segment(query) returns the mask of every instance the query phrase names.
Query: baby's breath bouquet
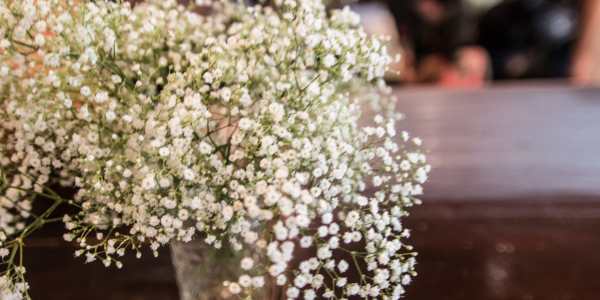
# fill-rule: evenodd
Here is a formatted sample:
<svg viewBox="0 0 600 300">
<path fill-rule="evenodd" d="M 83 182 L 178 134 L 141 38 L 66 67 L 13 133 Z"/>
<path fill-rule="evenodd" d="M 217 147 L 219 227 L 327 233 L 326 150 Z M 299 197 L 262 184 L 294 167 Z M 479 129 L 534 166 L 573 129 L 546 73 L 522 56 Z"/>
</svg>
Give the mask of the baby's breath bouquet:
<svg viewBox="0 0 600 300">
<path fill-rule="evenodd" d="M 130 251 L 140 256 L 146 246 L 156 254 L 162 245 L 200 241 L 211 247 L 239 253 L 240 276 L 223 283 L 230 293 L 249 300 L 269 282 L 280 287 L 287 299 L 351 299 L 399 299 L 414 275 L 415 253 L 404 241 L 410 234 L 401 221 L 420 194 L 430 168 L 419 148 L 421 142 L 395 127 L 400 115 L 394 111 L 395 102 L 382 78 L 391 60 L 382 41 L 366 35 L 359 25 L 359 17 L 348 9 L 327 11 L 320 0 L 280 0 L 252 5 L 227 1 L 203 1 L 182 5 L 173 0 L 157 0 L 134 4 L 122 2 L 71 0 L 0 0 L 0 255 L 2 259 L 0 299 L 29 299 L 23 252 L 26 238 L 47 223 L 65 222 L 64 239 L 79 247 L 75 254 L 88 262 L 99 261 L 108 266 L 122 267 L 120 258 Z M 76 192 L 67 198 L 52 189 L 64 185 Z M 74 213 L 56 216 L 56 208 L 72 205 Z M 372 120 L 361 120 L 361 109 L 373 109 Z M 38 206 L 46 209 L 40 214 L 31 209 Z"/>
</svg>

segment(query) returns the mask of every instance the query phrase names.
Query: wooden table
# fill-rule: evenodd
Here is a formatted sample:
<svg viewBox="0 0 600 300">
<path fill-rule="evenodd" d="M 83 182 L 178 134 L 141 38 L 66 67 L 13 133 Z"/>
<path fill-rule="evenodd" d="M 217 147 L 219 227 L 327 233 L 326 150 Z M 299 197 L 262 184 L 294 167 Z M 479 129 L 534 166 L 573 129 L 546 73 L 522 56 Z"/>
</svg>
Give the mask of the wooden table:
<svg viewBox="0 0 600 300">
<path fill-rule="evenodd" d="M 600 299 L 600 280 L 596 274 L 600 269 L 600 256 L 596 254 L 600 243 L 600 98 L 600 91 L 545 84 L 501 86 L 477 91 L 446 91 L 426 89 L 411 89 L 397 92 L 401 100 L 398 108 L 407 114 L 409 129 L 423 137 L 430 152 L 429 156 L 434 169 L 426 191 L 426 204 L 416 210 L 408 221 L 414 229 L 415 247 L 420 251 L 419 277 L 409 291 L 408 299 L 575 299 Z"/>
<path fill-rule="evenodd" d="M 472 91 L 441 90 L 430 88 L 398 88 L 399 110 L 407 114 L 406 128 L 425 140 L 434 169 L 426 191 L 425 205 L 415 209 L 407 222 L 413 229 L 413 243 L 420 252 L 418 270 L 420 275 L 409 289 L 407 299 L 416 300 L 470 299 L 477 300 L 499 299 L 590 300 L 600 298 L 600 254 L 600 111 L 600 91 L 572 88 L 556 83 L 529 83 L 516 85 L 507 85 Z M 54 238 L 41 238 L 31 243 L 28 254 L 33 295 L 36 300 L 100 299 L 123 300 L 164 300 L 177 299 L 177 292 L 167 251 L 158 258 L 128 259 L 122 271 L 106 270 L 99 264 L 85 265 L 79 260 L 72 259 L 72 250 L 60 246 Z"/>
</svg>

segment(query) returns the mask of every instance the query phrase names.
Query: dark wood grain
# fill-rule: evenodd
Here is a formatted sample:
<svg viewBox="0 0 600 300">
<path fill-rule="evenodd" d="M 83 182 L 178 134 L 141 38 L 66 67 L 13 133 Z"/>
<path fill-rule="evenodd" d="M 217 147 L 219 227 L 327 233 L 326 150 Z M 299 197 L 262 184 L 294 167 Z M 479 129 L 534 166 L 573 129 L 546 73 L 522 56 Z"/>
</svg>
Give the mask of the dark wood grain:
<svg viewBox="0 0 600 300">
<path fill-rule="evenodd" d="M 600 258 L 596 254 L 600 241 L 598 231 L 600 220 L 597 213 L 593 215 L 586 213 L 586 209 L 598 211 L 600 205 L 588 205 L 575 208 L 568 205 L 554 203 L 540 208 L 540 199 L 535 202 L 512 204 L 494 202 L 477 205 L 473 203 L 434 204 L 421 207 L 416 210 L 409 222 L 413 229 L 414 245 L 419 251 L 419 276 L 410 289 L 407 299 L 482 299 L 486 300 L 519 299 L 562 300 L 598 299 L 600 286 L 595 275 L 600 268 Z"/>
<path fill-rule="evenodd" d="M 407 115 L 407 127 L 425 140 L 434 169 L 427 193 L 429 198 L 448 200 L 513 200 L 578 195 L 589 197 L 600 197 L 600 134 L 598 134 L 600 113 L 600 94 L 597 90 L 548 85 L 528 86 L 516 85 L 469 91 L 457 91 L 422 88 L 402 90 L 397 93 L 400 99 L 398 109 Z"/>
<path fill-rule="evenodd" d="M 506 299 L 533 300 L 594 300 L 600 296 L 598 273 L 600 267 L 600 189 L 600 90 L 576 89 L 554 83 L 524 85 L 509 85 L 473 91 L 454 91 L 425 88 L 397 89 L 400 101 L 397 109 L 407 114 L 406 128 L 425 140 L 434 170 L 428 186 L 425 205 L 415 208 L 407 223 L 413 230 L 413 243 L 420 253 L 418 266 L 419 276 L 409 289 L 407 299 L 419 300 L 458 299 L 494 300 Z M 30 275 L 34 299 L 43 300 L 95 299 L 128 300 L 177 300 L 177 292 L 167 250 L 157 260 L 147 255 L 141 261 L 128 257 L 123 270 L 107 270 L 99 264 L 86 265 L 72 258 L 72 251 L 55 239 L 44 237 L 33 242 L 28 253 Z"/>
<path fill-rule="evenodd" d="M 413 229 L 414 244 L 420 252 L 419 277 L 409 291 L 408 299 L 599 299 L 600 287 L 595 275 L 600 268 L 600 258 L 595 253 L 600 244 L 600 137 L 598 133 L 600 113 L 600 91 L 591 89 L 577 89 L 555 84 L 533 84 L 529 85 L 508 85 L 473 91 L 454 91 L 417 88 L 398 91 L 400 102 L 397 109 L 406 113 L 408 129 L 425 139 L 434 170 L 427 188 L 426 204 L 416 209 L 407 221 Z"/>
</svg>

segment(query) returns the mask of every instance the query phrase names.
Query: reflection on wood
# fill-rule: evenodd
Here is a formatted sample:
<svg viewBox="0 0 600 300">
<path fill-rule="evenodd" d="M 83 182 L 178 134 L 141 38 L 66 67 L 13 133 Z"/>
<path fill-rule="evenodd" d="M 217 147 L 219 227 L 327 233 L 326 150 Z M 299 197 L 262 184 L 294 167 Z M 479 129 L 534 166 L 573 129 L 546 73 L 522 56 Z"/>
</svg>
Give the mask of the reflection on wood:
<svg viewBox="0 0 600 300">
<path fill-rule="evenodd" d="M 419 277 L 409 289 L 407 299 L 426 300 L 440 299 L 493 300 L 508 299 L 579 300 L 596 299 L 600 292 L 597 278 L 600 262 L 596 249 L 600 248 L 600 138 L 597 128 L 600 123 L 600 91 L 575 89 L 541 84 L 534 87 L 508 86 L 468 92 L 413 89 L 399 91 L 399 110 L 408 114 L 407 127 L 426 141 L 434 168 L 425 205 L 415 209 L 406 224 L 413 229 L 413 243 L 419 251 Z M 84 265 L 81 260 L 72 258 L 72 251 L 55 239 L 41 238 L 29 245 L 29 269 L 34 299 L 49 300 L 59 299 L 164 300 L 177 299 L 177 291 L 168 253 L 163 253 L 157 260 L 148 255 L 141 260 L 126 258 L 124 270 L 107 270 L 99 264 Z"/>
</svg>

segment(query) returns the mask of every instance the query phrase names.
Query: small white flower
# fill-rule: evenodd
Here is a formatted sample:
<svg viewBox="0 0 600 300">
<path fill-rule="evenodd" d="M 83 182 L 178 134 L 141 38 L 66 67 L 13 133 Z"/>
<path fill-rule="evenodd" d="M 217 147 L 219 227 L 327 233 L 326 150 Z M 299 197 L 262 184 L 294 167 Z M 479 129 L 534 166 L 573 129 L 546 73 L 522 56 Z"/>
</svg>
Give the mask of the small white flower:
<svg viewBox="0 0 600 300">
<path fill-rule="evenodd" d="M 304 236 L 300 241 L 300 246 L 303 248 L 309 248 L 312 244 L 312 237 L 308 236 Z"/>
<path fill-rule="evenodd" d="M 196 178 L 196 174 L 192 169 L 186 168 L 183 172 L 183 177 L 185 180 L 192 181 Z"/>
<path fill-rule="evenodd" d="M 166 157 L 170 155 L 170 149 L 167 147 L 161 147 L 159 150 L 159 155 L 163 157 Z"/>
<path fill-rule="evenodd" d="M 252 283 L 253 287 L 258 288 L 262 288 L 264 285 L 265 284 L 264 277 L 260 276 L 256 276 L 252 278 Z"/>
<path fill-rule="evenodd" d="M 246 118 L 242 118 L 241 120 L 240 118 L 239 125 L 240 129 L 245 131 L 251 129 L 253 125 L 253 123 L 250 119 Z"/>
<path fill-rule="evenodd" d="M 334 55 L 332 54 L 328 54 L 323 58 L 323 62 L 324 66 L 328 68 L 334 66 L 336 62 L 336 59 Z"/>
<path fill-rule="evenodd" d="M 80 94 L 85 97 L 89 97 L 91 94 L 91 89 L 87 86 L 82 86 L 80 90 Z"/>
<path fill-rule="evenodd" d="M 271 113 L 272 117 L 275 122 L 281 122 L 283 119 L 285 112 L 285 111 L 282 105 L 278 103 L 272 103 L 269 107 L 269 112 Z"/>
<path fill-rule="evenodd" d="M 340 260 L 340 261 L 337 266 L 340 273 L 344 273 L 348 270 L 349 266 L 349 264 L 344 260 Z"/>
<path fill-rule="evenodd" d="M 242 290 L 239 284 L 235 283 L 231 283 L 228 288 L 231 293 L 235 295 L 239 294 Z"/>
<path fill-rule="evenodd" d="M 99 92 L 95 95 L 94 99 L 96 102 L 97 103 L 101 104 L 107 102 L 109 98 L 109 96 L 107 92 Z M 86 96 L 85 95 L 82 90 L 82 95 Z"/>
<path fill-rule="evenodd" d="M 110 110 L 109 110 L 105 113 L 105 117 L 108 122 L 111 122 L 115 120 L 117 116 L 116 115 L 114 111 Z"/>
<path fill-rule="evenodd" d="M 156 186 L 156 181 L 153 174 L 150 174 L 146 176 L 142 182 L 142 187 L 146 190 L 151 190 L 155 188 Z"/>
<path fill-rule="evenodd" d="M 241 260 L 241 268 L 244 270 L 250 270 L 254 266 L 254 262 L 251 258 L 247 257 L 246 257 Z"/>
<path fill-rule="evenodd" d="M 213 149 L 211 145 L 203 141 L 199 144 L 198 148 L 200 152 L 201 153 L 206 155 L 212 153 Z"/>
<path fill-rule="evenodd" d="M 222 210 L 223 221 L 227 222 L 227 221 L 231 220 L 234 214 L 233 208 L 230 206 L 224 206 Z"/>
<path fill-rule="evenodd" d="M 10 251 L 8 249 L 4 248 L 0 248 L 0 257 L 3 258 L 9 255 Z"/>
</svg>

